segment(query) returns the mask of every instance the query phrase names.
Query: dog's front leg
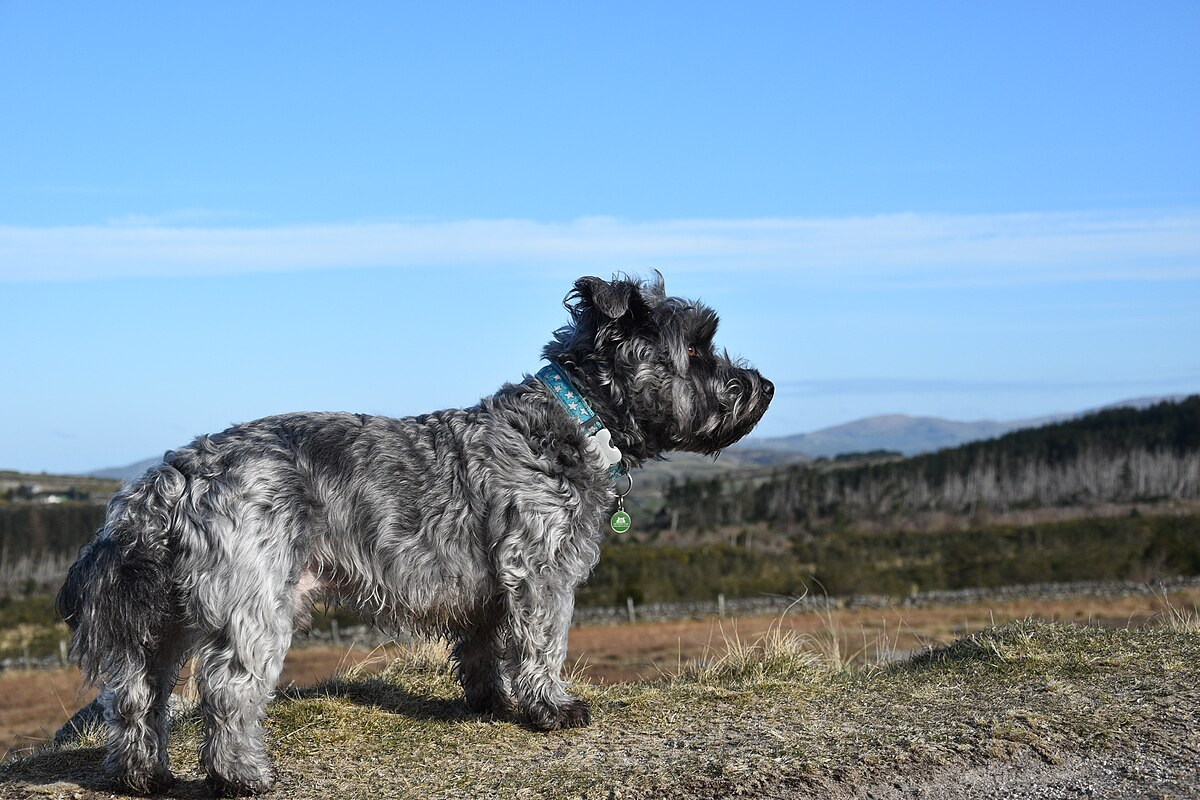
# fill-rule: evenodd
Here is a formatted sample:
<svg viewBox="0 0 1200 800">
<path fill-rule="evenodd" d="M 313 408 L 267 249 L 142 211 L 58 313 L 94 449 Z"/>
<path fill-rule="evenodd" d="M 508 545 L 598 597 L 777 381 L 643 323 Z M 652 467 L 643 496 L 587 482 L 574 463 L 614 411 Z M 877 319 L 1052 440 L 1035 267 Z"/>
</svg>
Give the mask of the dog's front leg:
<svg viewBox="0 0 1200 800">
<path fill-rule="evenodd" d="M 591 723 L 590 708 L 586 702 L 569 694 L 561 677 L 574 603 L 574 583 L 545 582 L 545 575 L 525 570 L 520 580 L 509 584 L 510 590 L 508 594 L 511 638 L 509 652 L 512 689 L 519 707 L 534 727 L 545 730 L 584 726 Z"/>
<path fill-rule="evenodd" d="M 513 711 L 513 700 L 508 690 L 506 670 L 507 631 L 503 626 L 504 611 L 502 607 L 489 606 L 472 624 L 462 626 L 455 631 L 456 641 L 453 652 L 457 678 L 463 687 L 468 708 L 476 713 L 508 714 Z"/>
</svg>

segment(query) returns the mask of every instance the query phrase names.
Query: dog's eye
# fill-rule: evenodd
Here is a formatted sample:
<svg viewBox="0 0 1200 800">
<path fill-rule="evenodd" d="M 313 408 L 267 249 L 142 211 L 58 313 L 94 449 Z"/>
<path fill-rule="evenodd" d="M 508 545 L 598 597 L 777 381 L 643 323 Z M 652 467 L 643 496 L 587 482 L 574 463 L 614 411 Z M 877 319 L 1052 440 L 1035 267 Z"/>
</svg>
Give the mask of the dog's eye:
<svg viewBox="0 0 1200 800">
<path fill-rule="evenodd" d="M 699 356 L 700 352 L 698 348 L 694 346 L 689 346 L 687 350 L 688 357 L 694 358 Z"/>
</svg>

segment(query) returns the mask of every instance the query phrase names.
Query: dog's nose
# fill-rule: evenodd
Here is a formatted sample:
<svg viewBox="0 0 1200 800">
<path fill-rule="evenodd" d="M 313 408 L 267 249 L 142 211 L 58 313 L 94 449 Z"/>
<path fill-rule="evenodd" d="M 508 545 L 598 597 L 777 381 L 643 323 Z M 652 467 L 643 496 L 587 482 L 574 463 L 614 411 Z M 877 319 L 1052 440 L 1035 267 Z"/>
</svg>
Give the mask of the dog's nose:
<svg viewBox="0 0 1200 800">
<path fill-rule="evenodd" d="M 763 378 L 762 381 L 762 390 L 766 397 L 769 398 L 773 397 L 775 386 L 770 380 Z"/>
</svg>

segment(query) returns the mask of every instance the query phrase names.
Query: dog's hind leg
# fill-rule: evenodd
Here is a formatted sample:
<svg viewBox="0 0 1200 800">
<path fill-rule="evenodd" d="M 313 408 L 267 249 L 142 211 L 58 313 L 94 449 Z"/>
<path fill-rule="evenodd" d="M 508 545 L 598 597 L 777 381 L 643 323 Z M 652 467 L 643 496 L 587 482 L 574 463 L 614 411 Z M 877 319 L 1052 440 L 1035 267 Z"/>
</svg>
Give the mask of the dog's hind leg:
<svg viewBox="0 0 1200 800">
<path fill-rule="evenodd" d="M 261 615 L 269 609 L 260 607 L 252 609 L 239 609 L 222 631 L 211 637 L 200 649 L 197 680 L 205 729 L 200 751 L 200 762 L 207 772 L 209 785 L 219 796 L 233 796 L 266 792 L 272 787 L 274 779 L 263 741 L 262 721 L 266 704 L 272 697 L 290 641 L 290 614 L 276 612 L 273 619 Z"/>
<path fill-rule="evenodd" d="M 168 760 L 169 701 L 186 653 L 186 639 L 181 632 L 173 631 L 161 638 L 158 648 L 135 663 L 129 663 L 110 677 L 100 695 L 109 729 L 106 767 L 126 786 L 140 793 L 154 793 L 170 785 L 172 781 Z"/>
<path fill-rule="evenodd" d="M 198 652 L 197 683 L 205 729 L 200 749 L 200 760 L 208 775 L 208 783 L 217 795 L 230 796 L 267 792 L 275 781 L 264 746 L 262 724 L 266 705 L 273 695 L 291 639 L 293 607 L 290 590 L 284 587 L 271 559 L 264 557 L 261 561 L 224 566 L 219 581 L 213 580 L 208 589 L 209 613 L 219 609 L 223 617 L 221 626 L 204 632 Z"/>
<path fill-rule="evenodd" d="M 453 652 L 457 677 L 464 690 L 467 705 L 470 710 L 477 713 L 507 714 L 513 712 L 514 704 L 507 686 L 505 667 L 505 656 L 507 632 L 500 624 L 502 611 L 498 608 L 490 608 L 473 624 L 459 629 Z"/>
</svg>

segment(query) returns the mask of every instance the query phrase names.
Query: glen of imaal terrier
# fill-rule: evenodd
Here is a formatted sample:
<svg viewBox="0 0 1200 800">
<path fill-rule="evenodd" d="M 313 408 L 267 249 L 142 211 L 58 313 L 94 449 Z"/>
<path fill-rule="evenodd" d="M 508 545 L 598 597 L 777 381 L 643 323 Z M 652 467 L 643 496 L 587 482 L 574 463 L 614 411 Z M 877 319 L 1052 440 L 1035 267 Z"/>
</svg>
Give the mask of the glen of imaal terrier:
<svg viewBox="0 0 1200 800">
<path fill-rule="evenodd" d="M 518 713 L 539 730 L 588 725 L 589 705 L 571 696 L 561 677 L 576 589 L 599 559 L 603 519 L 615 501 L 614 476 L 673 450 L 713 454 L 747 435 L 767 409 L 775 387 L 757 372 L 714 349 L 717 315 L 700 303 L 666 296 L 661 275 L 655 280 L 580 278 L 565 301 L 571 320 L 542 351 L 549 367 L 468 407 L 401 419 L 343 413 L 295 413 L 253 421 L 195 441 L 174 452 L 111 498 L 104 527 L 81 551 L 58 598 L 59 611 L 73 629 L 72 653 L 89 679 L 100 684 L 109 732 L 107 767 L 127 788 L 148 793 L 169 784 L 167 703 L 183 663 L 195 654 L 204 734 L 200 755 L 213 789 L 225 795 L 265 792 L 273 783 L 260 726 L 294 631 L 310 624 L 310 599 L 332 594 L 388 629 L 406 625 L 450 637 L 458 678 L 470 709 L 498 714 Z"/>
</svg>

